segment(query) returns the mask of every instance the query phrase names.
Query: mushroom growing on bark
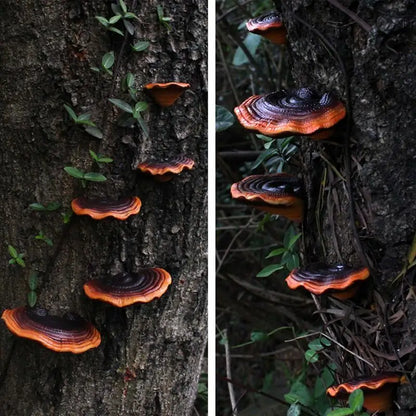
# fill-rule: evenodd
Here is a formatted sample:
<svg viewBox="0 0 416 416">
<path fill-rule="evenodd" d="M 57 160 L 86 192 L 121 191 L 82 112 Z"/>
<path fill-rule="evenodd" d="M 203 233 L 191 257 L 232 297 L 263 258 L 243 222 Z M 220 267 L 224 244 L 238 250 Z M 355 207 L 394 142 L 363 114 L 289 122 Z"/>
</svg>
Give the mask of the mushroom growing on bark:
<svg viewBox="0 0 416 416">
<path fill-rule="evenodd" d="M 314 263 L 303 267 L 292 270 L 286 280 L 289 288 L 294 289 L 301 287 L 316 295 L 321 295 L 326 293 L 333 297 L 343 300 L 353 297 L 356 293 L 361 282 L 369 277 L 369 269 L 365 267 L 352 267 L 345 265 L 329 265 L 322 263 Z"/>
<path fill-rule="evenodd" d="M 94 219 L 99 220 L 108 217 L 113 217 L 120 220 L 125 220 L 132 215 L 138 214 L 141 208 L 141 200 L 137 197 L 127 197 L 116 201 L 105 199 L 89 199 L 82 197 L 74 199 L 71 203 L 72 211 L 77 215 L 88 215 Z"/>
<path fill-rule="evenodd" d="M 195 162 L 191 159 L 185 156 L 179 156 L 168 159 L 159 161 L 155 161 L 149 160 L 142 162 L 137 165 L 137 169 L 143 172 L 154 176 L 155 179 L 161 182 L 169 181 L 176 175 L 180 173 L 185 170 L 191 170 L 194 166 Z"/>
<path fill-rule="evenodd" d="M 294 221 L 300 222 L 303 218 L 304 201 L 303 200 L 303 187 L 301 181 L 297 178 L 291 175 L 283 173 L 259 175 L 248 176 L 239 182 L 233 184 L 231 188 L 231 193 L 232 197 L 243 201 L 247 204 L 251 205 L 261 210 L 274 214 L 281 215 Z"/>
<path fill-rule="evenodd" d="M 392 407 L 394 391 L 397 385 L 401 382 L 402 378 L 400 375 L 393 373 L 384 373 L 374 376 L 362 377 L 345 382 L 341 384 L 329 387 L 326 392 L 330 396 L 342 400 L 347 400 L 349 394 L 358 389 L 362 389 L 364 394 L 364 402 L 363 406 L 369 411 L 374 412 L 384 412 L 388 410 Z"/>
<path fill-rule="evenodd" d="M 76 314 L 72 313 L 68 313 L 62 317 L 54 316 L 48 314 L 47 310 L 40 308 L 34 308 L 21 307 L 13 309 L 7 309 L 3 312 L 2 317 L 9 330 L 19 337 L 27 338 L 38 342 L 47 348 L 59 352 L 69 352 L 77 354 L 84 352 L 99 345 L 101 341 L 100 333 L 92 324 Z"/>
<path fill-rule="evenodd" d="M 172 82 L 167 83 L 150 83 L 145 85 L 144 88 L 147 93 L 162 107 L 168 107 L 174 104 L 179 97 L 183 94 L 186 89 L 190 88 L 190 83 Z"/>
<path fill-rule="evenodd" d="M 262 36 L 266 38 L 272 42 L 280 45 L 286 43 L 286 38 L 287 32 L 285 27 L 282 22 L 280 15 L 276 11 L 272 11 L 258 17 L 248 20 L 246 24 L 247 29 L 251 32 Z"/>
<path fill-rule="evenodd" d="M 317 140 L 327 138 L 332 135 L 334 126 L 346 116 L 346 110 L 344 104 L 331 93 L 325 93 L 321 95 L 309 88 L 302 88 L 290 92 L 280 91 L 264 95 L 255 95 L 248 98 L 239 106 L 233 109 L 240 123 L 247 129 L 254 130 L 268 136 L 284 137 L 291 135 L 307 135 Z"/>
<path fill-rule="evenodd" d="M 140 270 L 138 273 L 120 273 L 116 275 L 102 279 L 91 280 L 84 284 L 84 291 L 88 297 L 106 302 L 118 307 L 123 307 L 138 303 L 146 303 L 151 301 L 156 298 L 160 298 L 166 291 L 171 283 L 171 275 L 165 270 L 161 268 L 148 268 Z"/>
</svg>

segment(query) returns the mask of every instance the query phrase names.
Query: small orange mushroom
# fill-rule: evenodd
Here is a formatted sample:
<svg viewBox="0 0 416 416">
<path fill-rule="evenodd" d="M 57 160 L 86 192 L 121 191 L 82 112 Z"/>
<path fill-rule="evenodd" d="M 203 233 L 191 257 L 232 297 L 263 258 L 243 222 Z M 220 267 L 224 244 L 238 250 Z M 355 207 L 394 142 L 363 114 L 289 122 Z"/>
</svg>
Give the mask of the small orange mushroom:
<svg viewBox="0 0 416 416">
<path fill-rule="evenodd" d="M 69 313 L 62 317 L 49 315 L 45 309 L 35 308 L 20 307 L 13 309 L 7 309 L 3 312 L 2 317 L 6 325 L 11 332 L 20 337 L 27 338 L 38 342 L 47 348 L 59 352 L 70 352 L 76 354 L 84 352 L 99 345 L 101 341 L 100 333 L 91 323 L 82 318 L 78 314 Z"/>
<path fill-rule="evenodd" d="M 331 93 L 326 93 L 321 96 L 309 88 L 302 88 L 291 92 L 280 91 L 265 95 L 256 95 L 250 97 L 233 110 L 241 125 L 247 129 L 257 131 L 268 136 L 282 137 L 292 135 L 306 135 L 318 140 L 326 138 L 332 135 L 334 126 L 346 116 L 345 106 Z"/>
<path fill-rule="evenodd" d="M 88 215 L 94 219 L 99 220 L 110 216 L 120 220 L 125 220 L 130 216 L 139 213 L 141 206 L 141 200 L 137 197 L 128 197 L 115 201 L 104 199 L 89 199 L 82 197 L 74 199 L 71 203 L 72 211 L 77 215 Z"/>
<path fill-rule="evenodd" d="M 165 270 L 161 268 L 148 268 L 140 270 L 138 273 L 120 273 L 114 276 L 103 279 L 91 280 L 84 284 L 84 290 L 87 296 L 93 299 L 97 299 L 111 304 L 117 307 L 123 307 L 138 303 L 146 303 L 151 301 L 156 298 L 160 298 L 166 291 L 171 282 L 171 275 Z"/>
<path fill-rule="evenodd" d="M 327 293 L 331 296 L 342 300 L 349 299 L 355 295 L 359 287 L 360 282 L 369 278 L 369 269 L 365 267 L 354 268 L 346 265 L 329 265 L 322 263 L 312 263 L 310 265 L 292 270 L 288 277 L 286 278 L 286 282 L 291 289 L 295 289 L 303 287 L 310 292 L 317 295 L 321 295 Z"/>
<path fill-rule="evenodd" d="M 349 394 L 358 389 L 362 389 L 364 394 L 364 402 L 363 406 L 369 411 L 374 412 L 384 412 L 388 410 L 392 407 L 393 399 L 393 394 L 396 386 L 402 381 L 402 377 L 400 375 L 393 373 L 384 373 L 374 376 L 362 377 L 336 385 L 329 387 L 326 392 L 330 396 L 342 400 L 347 400 Z"/>
<path fill-rule="evenodd" d="M 190 83 L 172 82 L 166 83 L 150 83 L 145 85 L 144 88 L 161 107 L 168 107 L 174 104 L 179 97 L 183 94 L 186 89 L 190 88 Z"/>
<path fill-rule="evenodd" d="M 179 156 L 160 161 L 151 161 L 149 160 L 139 163 L 136 168 L 143 172 L 154 176 L 157 181 L 163 182 L 170 181 L 175 175 L 180 173 L 185 170 L 189 170 L 193 169 L 195 162 L 191 159 L 187 157 L 183 156 Z"/>
<path fill-rule="evenodd" d="M 282 22 L 280 15 L 276 11 L 272 11 L 268 13 L 252 19 L 248 20 L 246 24 L 247 29 L 251 32 L 262 36 L 266 38 L 272 42 L 276 44 L 285 44 L 287 32 L 285 27 Z"/>
<path fill-rule="evenodd" d="M 303 198 L 303 188 L 301 182 L 294 176 L 283 173 L 278 174 L 258 175 L 251 175 L 236 183 L 231 186 L 231 193 L 232 197 L 240 200 L 261 210 L 274 214 L 283 216 L 297 222 L 302 221 L 304 205 Z"/>
</svg>

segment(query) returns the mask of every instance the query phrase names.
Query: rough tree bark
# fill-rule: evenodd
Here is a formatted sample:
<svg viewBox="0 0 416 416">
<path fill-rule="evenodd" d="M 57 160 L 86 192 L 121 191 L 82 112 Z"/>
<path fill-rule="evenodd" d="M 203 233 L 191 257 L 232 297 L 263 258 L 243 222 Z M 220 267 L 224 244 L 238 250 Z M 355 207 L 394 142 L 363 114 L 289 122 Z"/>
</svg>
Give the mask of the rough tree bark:
<svg viewBox="0 0 416 416">
<path fill-rule="evenodd" d="M 390 283 L 402 268 L 416 228 L 415 186 L 416 180 L 416 152 L 413 123 L 416 116 L 415 106 L 416 80 L 415 27 L 416 5 L 414 1 L 343 1 L 342 4 L 365 21 L 361 25 L 328 1 L 296 0 L 291 2 L 276 2 L 288 27 L 288 47 L 291 71 L 296 86 L 311 86 L 321 91 L 335 90 L 342 99 L 350 105 L 350 135 L 348 121 L 344 123 L 341 133 L 344 143 L 341 147 L 328 144 L 304 141 L 302 145 L 303 171 L 308 197 L 308 216 L 304 227 L 306 244 L 305 261 L 325 260 L 329 262 L 341 261 L 357 264 L 368 262 L 376 289 L 384 298 L 388 311 L 400 304 L 405 314 L 400 322 L 390 327 L 394 343 L 386 342 L 386 352 L 394 355 L 393 344 L 398 351 L 416 342 L 416 333 L 412 322 L 415 318 L 415 300 L 409 291 L 415 275 L 411 274 L 391 287 Z M 404 387 L 399 398 L 403 411 L 416 408 L 415 394 L 410 387 Z M 414 371 L 414 353 L 402 357 L 406 371 Z M 319 208 L 319 189 L 321 181 L 325 182 L 323 205 Z M 343 180 L 321 157 L 322 153 L 341 173 Z M 401 364 L 394 359 L 388 363 L 399 370 Z M 354 219 L 350 216 L 351 196 Z M 351 195 L 348 189 L 348 180 L 351 180 Z M 311 30 L 310 26 L 319 31 L 322 36 Z M 315 220 L 319 210 L 319 221 Z"/>
<path fill-rule="evenodd" d="M 0 189 L 3 194 L 0 227 L 2 273 L 1 310 L 26 304 L 28 274 L 30 270 L 39 270 L 38 305 L 55 314 L 74 311 L 91 320 L 101 332 L 102 342 L 98 348 L 79 355 L 54 353 L 31 341 L 16 338 L 0 324 L 0 414 L 5 415 L 188 415 L 193 407 L 206 341 L 206 181 L 207 155 L 206 124 L 206 93 L 207 87 L 206 48 L 207 6 L 202 0 L 168 1 L 127 1 L 127 7 L 139 16 L 134 39 L 150 40 L 149 50 L 135 54 L 130 51 L 131 38 L 124 42 L 120 36 L 105 31 L 93 16 L 111 17 L 110 1 L 51 1 L 27 0 L 23 2 L 4 0 L 0 6 L 0 98 L 1 118 Z M 86 298 L 81 287 L 86 280 L 119 272 L 154 266 L 167 268 L 174 281 L 164 297 L 149 304 L 119 309 Z M 145 117 L 150 129 L 150 139 L 146 139 L 139 129 L 120 128 L 115 124 L 119 113 L 108 101 L 109 97 L 123 98 L 121 80 L 129 70 L 135 75 L 137 89 L 149 82 L 183 81 L 191 83 L 191 88 L 174 107 L 162 110 L 152 103 Z M 139 196 L 143 204 L 140 214 L 123 222 L 112 219 L 94 221 L 86 217 L 75 217 L 64 227 L 60 213 L 36 213 L 27 208 L 31 202 L 61 202 L 65 211 L 70 211 L 70 200 L 82 193 L 91 197 Z M 159 184 L 134 172 L 132 168 L 139 160 L 158 155 L 163 157 L 183 153 L 196 160 L 196 169 L 164 184 Z M 97 170 L 88 155 L 88 149 L 113 157 L 115 163 L 100 169 L 108 178 L 106 183 L 89 185 L 85 190 L 62 170 L 67 165 L 88 171 Z M 104 132 L 103 141 L 94 139 L 70 121 L 63 108 L 64 103 L 70 104 L 77 113 L 91 112 L 93 119 Z M 99 64 L 104 52 L 115 51 L 114 78 L 97 75 L 89 67 Z M 7 243 L 25 253 L 26 269 L 8 264 Z M 157 20 L 156 5 L 162 5 L 165 16 L 172 17 L 170 33 Z M 33 238 L 40 229 L 54 241 L 53 248 Z"/>
</svg>

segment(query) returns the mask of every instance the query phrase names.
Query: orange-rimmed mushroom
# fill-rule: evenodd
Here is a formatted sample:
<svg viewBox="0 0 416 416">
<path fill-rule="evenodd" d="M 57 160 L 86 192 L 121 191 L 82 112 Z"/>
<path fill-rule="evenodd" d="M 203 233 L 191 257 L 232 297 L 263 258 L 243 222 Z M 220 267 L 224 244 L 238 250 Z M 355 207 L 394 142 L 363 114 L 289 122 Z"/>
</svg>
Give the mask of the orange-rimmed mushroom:
<svg viewBox="0 0 416 416">
<path fill-rule="evenodd" d="M 333 93 L 318 94 L 310 88 L 303 88 L 290 92 L 280 91 L 264 95 L 257 95 L 249 97 L 239 106 L 233 109 L 240 123 L 247 129 L 254 130 L 268 136 L 282 137 L 292 135 L 307 135 L 317 140 L 327 138 L 332 135 L 334 126 L 346 116 L 346 110 L 344 104 L 335 97 Z"/>
<path fill-rule="evenodd" d="M 137 197 L 127 197 L 116 201 L 105 199 L 89 199 L 82 197 L 74 199 L 71 203 L 72 211 L 77 215 L 88 215 L 97 220 L 103 219 L 107 217 L 113 217 L 120 220 L 125 220 L 132 215 L 138 214 L 141 208 L 141 200 Z"/>
<path fill-rule="evenodd" d="M 287 32 L 279 14 L 275 10 L 270 12 L 262 15 L 251 19 L 247 21 L 246 25 L 247 29 L 251 32 L 262 36 L 274 43 L 281 45 L 286 43 L 286 38 Z"/>
<path fill-rule="evenodd" d="M 303 200 L 303 188 L 300 180 L 294 176 L 283 173 L 259 175 L 251 175 L 236 183 L 231 186 L 231 194 L 233 198 L 238 199 L 261 210 L 274 214 L 281 215 L 294 221 L 300 222 L 303 218 L 304 201 Z"/>
<path fill-rule="evenodd" d="M 329 265 L 322 263 L 313 263 L 302 268 L 293 269 L 286 279 L 289 288 L 294 289 L 302 287 L 314 294 L 319 295 L 326 293 L 335 298 L 343 300 L 353 297 L 356 293 L 361 282 L 369 277 L 369 269 L 365 267 L 352 267 L 340 264 L 336 265 Z"/>
<path fill-rule="evenodd" d="M 137 273 L 122 273 L 103 279 L 91 280 L 84 284 L 84 291 L 88 297 L 106 302 L 118 307 L 123 307 L 137 303 L 146 303 L 151 301 L 156 298 L 160 298 L 164 294 L 171 283 L 171 275 L 165 270 L 161 268 L 147 268 L 141 270 Z"/>
<path fill-rule="evenodd" d="M 185 170 L 189 170 L 193 169 L 195 162 L 191 159 L 185 156 L 179 156 L 163 160 L 157 161 L 149 160 L 139 163 L 136 168 L 143 172 L 154 176 L 157 181 L 164 182 L 171 180 L 175 175 L 180 173 Z"/>
<path fill-rule="evenodd" d="M 388 410 L 392 407 L 394 391 L 397 385 L 401 382 L 402 378 L 400 375 L 393 373 L 384 373 L 374 376 L 362 377 L 329 387 L 326 392 L 330 396 L 342 400 L 347 400 L 349 394 L 358 389 L 362 389 L 364 394 L 364 402 L 363 406 L 369 411 L 374 412 L 384 412 Z"/>
<path fill-rule="evenodd" d="M 89 322 L 78 315 L 73 313 L 68 313 L 62 317 L 49 315 L 46 309 L 36 308 L 19 307 L 14 309 L 8 309 L 3 312 L 2 317 L 9 330 L 17 336 L 30 339 L 38 342 L 47 348 L 59 352 L 69 352 L 77 354 L 84 352 L 99 345 L 101 341 L 101 336 L 97 329 Z"/>
<path fill-rule="evenodd" d="M 183 94 L 186 89 L 190 88 L 190 83 L 174 82 L 169 82 L 167 83 L 150 83 L 145 85 L 144 88 L 161 107 L 168 107 L 174 104 L 179 97 Z"/>
</svg>

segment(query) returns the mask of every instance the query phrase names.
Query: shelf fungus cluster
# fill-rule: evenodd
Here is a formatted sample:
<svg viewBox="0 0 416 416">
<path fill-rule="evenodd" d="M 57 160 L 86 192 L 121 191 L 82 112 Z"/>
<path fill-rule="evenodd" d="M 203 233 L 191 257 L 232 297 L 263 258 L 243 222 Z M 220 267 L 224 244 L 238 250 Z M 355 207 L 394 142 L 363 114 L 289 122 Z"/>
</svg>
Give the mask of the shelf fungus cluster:
<svg viewBox="0 0 416 416">
<path fill-rule="evenodd" d="M 382 373 L 378 375 L 366 377 L 367 376 L 362 377 L 329 387 L 326 392 L 330 396 L 340 400 L 348 400 L 348 395 L 358 389 L 362 389 L 364 394 L 364 401 L 363 405 L 368 411 L 375 412 L 384 412 L 391 409 L 393 402 L 393 397 L 394 391 L 398 384 L 402 382 L 403 377 L 394 373 Z"/>
<path fill-rule="evenodd" d="M 164 182 L 170 181 L 175 175 L 179 174 L 183 171 L 193 169 L 195 162 L 191 159 L 185 156 L 181 155 L 179 156 L 163 160 L 147 160 L 142 162 L 137 165 L 137 169 L 144 173 L 154 176 L 157 181 Z"/>
<path fill-rule="evenodd" d="M 329 265 L 322 263 L 314 263 L 303 267 L 292 270 L 286 280 L 288 286 L 292 289 L 296 289 L 301 287 L 316 295 L 328 294 L 333 297 L 343 300 L 353 297 L 356 293 L 362 281 L 366 280 L 369 276 L 369 269 L 365 267 L 352 267 L 340 264 L 336 265 Z"/>
<path fill-rule="evenodd" d="M 19 307 L 14 309 L 7 309 L 3 312 L 2 317 L 6 325 L 11 332 L 20 337 L 27 338 L 38 342 L 47 348 L 59 352 L 70 352 L 76 354 L 82 353 L 92 348 L 99 347 L 101 340 L 101 336 L 97 329 L 89 322 L 76 314 L 69 313 L 62 317 L 49 315 L 46 309 L 36 308 Z"/>
<path fill-rule="evenodd" d="M 144 86 L 144 90 L 151 96 L 156 103 L 162 107 L 167 107 L 172 106 L 181 95 L 190 87 L 190 83 L 174 82 L 169 82 L 167 83 L 149 83 Z"/>
<path fill-rule="evenodd" d="M 281 215 L 291 220 L 299 222 L 302 220 L 304 207 L 303 196 L 303 189 L 302 184 L 299 179 L 291 175 L 282 173 L 278 174 L 258 175 L 249 176 L 231 186 L 231 194 L 233 198 L 241 200 L 245 203 L 263 211 L 274 214 Z"/>
<path fill-rule="evenodd" d="M 89 298 L 103 301 L 111 304 L 117 307 L 123 307 L 138 303 L 146 303 L 151 301 L 156 298 L 160 298 L 164 294 L 171 283 L 171 276 L 166 270 L 159 268 L 148 268 L 140 270 L 138 273 L 122 273 L 103 279 L 91 280 L 84 284 L 84 291 Z"/>
<path fill-rule="evenodd" d="M 304 135 L 309 136 L 317 140 L 327 138 L 332 135 L 334 126 L 346 116 L 346 110 L 344 104 L 331 93 L 320 94 L 309 88 L 301 88 L 290 92 L 279 91 L 264 95 L 253 95 L 233 110 L 241 125 L 247 129 L 256 131 L 267 136 L 282 137 L 293 135 Z"/>
<path fill-rule="evenodd" d="M 286 38 L 287 32 L 285 27 L 279 14 L 274 11 L 262 15 L 252 19 L 248 20 L 246 24 L 247 30 L 255 34 L 261 35 L 269 40 L 274 43 L 281 45 L 286 43 Z"/>
</svg>

